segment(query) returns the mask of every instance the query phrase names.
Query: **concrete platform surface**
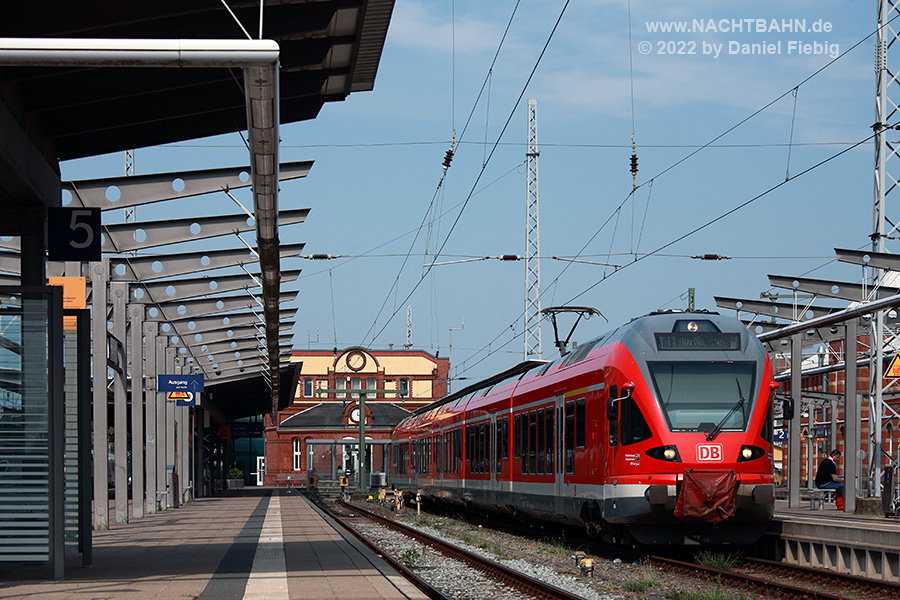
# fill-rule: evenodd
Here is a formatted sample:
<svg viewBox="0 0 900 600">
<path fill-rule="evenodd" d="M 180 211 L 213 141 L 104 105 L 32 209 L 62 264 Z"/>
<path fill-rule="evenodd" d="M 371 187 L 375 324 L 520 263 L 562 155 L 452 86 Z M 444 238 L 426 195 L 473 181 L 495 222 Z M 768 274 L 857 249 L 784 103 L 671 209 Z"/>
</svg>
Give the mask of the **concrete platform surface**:
<svg viewBox="0 0 900 600">
<path fill-rule="evenodd" d="M 344 600 L 383 599 L 420 599 L 426 597 L 389 567 L 384 562 L 307 501 L 303 495 L 279 490 L 252 488 L 198 501 L 93 533 L 93 567 L 83 567 L 80 553 L 67 555 L 64 580 L 52 581 L 46 567 L 0 564 L 0 598 L 77 599 L 186 599 L 217 600 L 240 599 L 338 599 Z"/>
</svg>

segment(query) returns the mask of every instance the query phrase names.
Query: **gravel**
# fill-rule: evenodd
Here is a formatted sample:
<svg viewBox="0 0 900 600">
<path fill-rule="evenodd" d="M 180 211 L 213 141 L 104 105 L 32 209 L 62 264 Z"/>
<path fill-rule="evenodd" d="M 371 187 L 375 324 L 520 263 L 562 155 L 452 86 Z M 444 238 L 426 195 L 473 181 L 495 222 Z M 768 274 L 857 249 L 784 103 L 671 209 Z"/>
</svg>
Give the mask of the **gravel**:
<svg viewBox="0 0 900 600">
<path fill-rule="evenodd" d="M 367 510 L 391 516 L 432 536 L 445 540 L 535 578 L 590 600 L 636 599 L 649 600 L 664 600 L 674 598 L 677 593 L 715 592 L 726 593 L 732 598 L 748 597 L 745 591 L 725 589 L 722 585 L 691 577 L 668 572 L 651 565 L 595 556 L 594 577 L 582 577 L 572 557 L 576 549 L 567 547 L 562 540 L 549 536 L 543 540 L 527 538 L 445 517 L 423 513 L 418 517 L 413 509 L 398 515 L 370 503 L 359 504 Z M 392 556 L 411 567 L 414 572 L 450 597 L 470 600 L 522 598 L 519 594 L 456 561 L 438 554 L 429 548 L 378 525 L 366 523 L 358 525 L 360 532 L 387 551 L 392 548 Z M 765 596 L 752 596 L 756 599 L 765 600 Z M 685 560 L 690 559 L 690 552 L 686 551 Z"/>
</svg>

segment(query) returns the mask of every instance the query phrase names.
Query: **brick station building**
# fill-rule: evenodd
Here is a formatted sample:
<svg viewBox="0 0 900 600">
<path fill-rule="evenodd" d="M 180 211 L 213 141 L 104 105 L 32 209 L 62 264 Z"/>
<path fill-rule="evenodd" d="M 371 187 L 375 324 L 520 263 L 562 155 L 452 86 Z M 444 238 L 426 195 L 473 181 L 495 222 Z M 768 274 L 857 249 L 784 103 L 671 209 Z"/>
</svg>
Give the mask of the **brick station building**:
<svg viewBox="0 0 900 600">
<path fill-rule="evenodd" d="M 343 350 L 309 350 L 292 352 L 290 361 L 297 364 L 299 371 L 293 403 L 276 413 L 276 423 L 267 417 L 265 436 L 266 485 L 283 485 L 287 475 L 296 475 L 302 480 L 314 469 L 319 479 L 331 479 L 337 471 L 359 472 L 358 438 L 361 414 L 358 389 L 379 390 L 364 397 L 367 447 L 366 472 L 375 474 L 371 481 L 377 485 L 379 475 L 387 470 L 383 443 L 389 440 L 393 428 L 413 411 L 446 395 L 450 361 L 421 350 L 376 350 L 354 347 Z"/>
</svg>

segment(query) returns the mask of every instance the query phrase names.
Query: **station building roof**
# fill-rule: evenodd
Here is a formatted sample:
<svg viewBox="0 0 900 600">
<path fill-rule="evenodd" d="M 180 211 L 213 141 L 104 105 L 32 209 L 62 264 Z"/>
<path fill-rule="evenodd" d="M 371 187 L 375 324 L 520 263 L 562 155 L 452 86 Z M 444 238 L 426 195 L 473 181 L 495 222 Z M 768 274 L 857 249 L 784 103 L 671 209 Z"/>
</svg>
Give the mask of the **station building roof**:
<svg viewBox="0 0 900 600">
<path fill-rule="evenodd" d="M 340 402 L 329 401 L 321 403 L 289 417 L 279 424 L 279 430 L 315 430 L 330 429 L 342 427 L 342 418 L 345 408 Z M 372 419 L 366 426 L 367 430 L 377 430 L 384 429 L 391 430 L 405 418 L 410 416 L 411 412 L 392 403 L 366 402 L 366 409 L 371 413 Z"/>
</svg>

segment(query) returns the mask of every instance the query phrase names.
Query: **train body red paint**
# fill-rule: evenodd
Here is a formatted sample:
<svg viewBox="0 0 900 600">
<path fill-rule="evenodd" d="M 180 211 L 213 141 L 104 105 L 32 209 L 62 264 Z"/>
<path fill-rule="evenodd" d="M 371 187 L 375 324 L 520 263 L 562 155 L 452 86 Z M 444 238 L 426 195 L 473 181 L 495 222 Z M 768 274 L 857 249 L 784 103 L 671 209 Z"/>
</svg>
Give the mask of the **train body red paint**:
<svg viewBox="0 0 900 600">
<path fill-rule="evenodd" d="M 764 348 L 739 320 L 709 312 L 666 312 L 647 315 L 576 348 L 573 352 L 551 363 L 529 361 L 419 410 L 397 426 L 392 435 L 392 484 L 410 494 L 421 494 L 429 499 L 546 520 L 579 523 L 613 541 L 644 544 L 748 544 L 759 538 L 774 512 L 773 447 L 773 371 Z"/>
</svg>

